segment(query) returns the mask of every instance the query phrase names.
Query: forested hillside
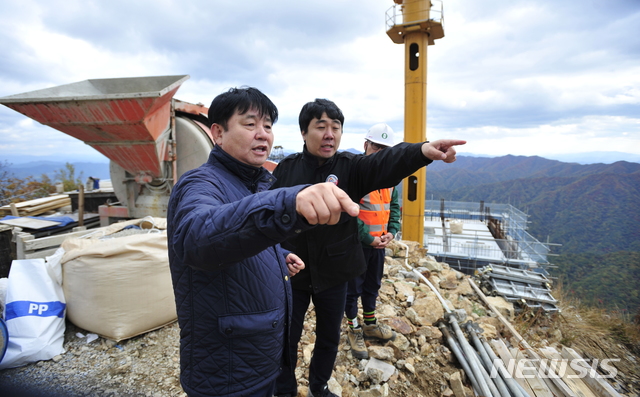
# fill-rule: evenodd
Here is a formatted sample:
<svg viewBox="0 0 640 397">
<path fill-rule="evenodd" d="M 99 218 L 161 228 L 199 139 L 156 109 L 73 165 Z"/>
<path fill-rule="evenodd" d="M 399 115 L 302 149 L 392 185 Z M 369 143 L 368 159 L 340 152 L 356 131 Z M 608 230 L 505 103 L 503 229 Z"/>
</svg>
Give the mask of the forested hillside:
<svg viewBox="0 0 640 397">
<path fill-rule="evenodd" d="M 598 174 L 581 177 L 526 178 L 472 187 L 459 188 L 450 193 L 453 200 L 460 201 L 510 202 L 529 214 L 531 223 L 529 233 L 540 240 L 545 240 L 548 235 L 551 242 L 562 244 L 557 253 L 612 252 L 621 250 L 640 251 L 640 234 L 639 230 L 640 212 L 640 172 L 632 174 Z"/>
<path fill-rule="evenodd" d="M 551 275 L 563 276 L 568 287 L 592 303 L 601 301 L 606 305 L 619 305 L 630 300 L 629 291 L 640 291 L 640 279 L 637 268 L 640 258 L 640 164 L 621 161 L 611 164 L 580 165 L 544 159 L 539 157 L 506 156 L 498 158 L 462 157 L 453 164 L 434 164 L 428 167 L 427 180 L 427 198 L 461 201 L 483 201 L 487 203 L 509 203 L 530 214 L 529 233 L 538 239 L 563 245 L 554 248 L 553 252 L 562 255 L 551 260 L 560 265 Z M 637 311 L 640 306 L 640 302 L 632 299 Z"/>
<path fill-rule="evenodd" d="M 621 251 L 602 255 L 594 254 L 564 254 L 553 261 L 558 265 L 558 269 L 554 270 L 554 274 L 567 282 L 569 296 L 577 298 L 583 302 L 594 306 L 615 308 L 632 317 L 637 314 L 640 307 L 640 289 L 638 285 L 640 278 L 640 252 L 632 252 Z"/>
</svg>

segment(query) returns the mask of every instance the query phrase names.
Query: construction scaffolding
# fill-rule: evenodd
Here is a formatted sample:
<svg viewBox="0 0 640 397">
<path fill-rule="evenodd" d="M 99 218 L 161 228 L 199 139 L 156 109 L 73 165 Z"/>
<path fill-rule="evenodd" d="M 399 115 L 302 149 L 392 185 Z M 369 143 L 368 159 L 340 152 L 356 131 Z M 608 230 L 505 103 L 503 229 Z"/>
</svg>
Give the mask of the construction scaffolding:
<svg viewBox="0 0 640 397">
<path fill-rule="evenodd" d="M 549 247 L 559 244 L 541 243 L 527 232 L 528 215 L 509 204 L 492 203 L 488 206 L 483 202 L 460 202 L 440 200 L 425 200 L 425 214 L 424 245 L 430 255 L 467 274 L 474 274 L 478 269 L 491 264 L 495 264 L 548 274 L 547 269 L 553 266 L 547 258 L 552 255 Z"/>
<path fill-rule="evenodd" d="M 285 157 L 284 153 L 283 148 L 282 146 L 274 146 L 268 158 L 268 160 L 270 160 L 276 162 L 276 163 L 280 161 Z"/>
</svg>

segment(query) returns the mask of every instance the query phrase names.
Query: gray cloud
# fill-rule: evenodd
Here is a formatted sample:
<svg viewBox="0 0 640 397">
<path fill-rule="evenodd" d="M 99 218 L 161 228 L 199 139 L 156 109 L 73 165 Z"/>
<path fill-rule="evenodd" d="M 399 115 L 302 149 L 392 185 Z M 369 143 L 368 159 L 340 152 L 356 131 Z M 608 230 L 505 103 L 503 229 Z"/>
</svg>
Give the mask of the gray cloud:
<svg viewBox="0 0 640 397">
<path fill-rule="evenodd" d="M 392 44 L 384 32 L 385 11 L 393 5 L 392 0 L 287 0 L 234 2 L 197 0 L 189 2 L 166 1 L 26 0 L 19 2 L 3 1 L 0 19 L 0 97 L 91 78 L 173 74 L 191 74 L 191 78 L 176 96 L 186 101 L 209 103 L 213 96 L 233 85 L 254 85 L 275 98 L 282 114 L 279 123 L 284 139 L 297 142 L 296 120 L 300 105 L 319 96 L 334 99 L 346 112 L 348 134 L 362 134 L 371 122 L 387 121 L 396 131 L 403 131 L 403 71 L 402 46 Z M 486 139 L 488 127 L 494 127 L 506 134 L 535 133 L 545 126 L 561 127 L 572 124 L 588 129 L 594 118 L 601 121 L 594 137 L 609 131 L 612 136 L 640 135 L 636 123 L 640 101 L 640 35 L 635 34 L 640 23 L 640 4 L 637 0 L 587 1 L 520 0 L 504 1 L 444 0 L 445 37 L 428 48 L 428 127 L 438 131 L 461 131 L 477 139 Z M 16 135 L 24 116 L 0 106 L 0 136 L 7 143 Z M 23 134 L 47 128 L 36 125 Z M 619 142 L 629 147 L 629 140 Z"/>
<path fill-rule="evenodd" d="M 637 77 L 640 37 L 633 33 L 640 24 L 640 3 L 629 1 L 600 2 L 554 1 L 538 1 L 494 2 L 492 6 L 482 5 L 463 10 L 454 8 L 470 3 L 448 1 L 449 7 L 454 7 L 450 21 L 445 13 L 445 38 L 429 51 L 436 53 L 430 68 L 430 81 L 437 87 L 430 91 L 429 110 L 432 125 L 444 128 L 462 127 L 503 126 L 512 128 L 527 127 L 580 117 L 603 115 L 637 117 L 637 107 L 640 103 L 639 82 Z M 446 94 L 448 89 L 458 94 L 455 101 L 440 97 L 434 92 Z M 624 82 L 627 75 L 632 80 Z"/>
</svg>

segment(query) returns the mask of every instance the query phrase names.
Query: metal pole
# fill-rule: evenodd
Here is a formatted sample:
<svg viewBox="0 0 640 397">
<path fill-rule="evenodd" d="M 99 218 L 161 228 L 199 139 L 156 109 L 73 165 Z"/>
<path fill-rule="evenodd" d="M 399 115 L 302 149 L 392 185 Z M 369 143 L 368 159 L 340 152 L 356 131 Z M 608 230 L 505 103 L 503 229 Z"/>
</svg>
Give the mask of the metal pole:
<svg viewBox="0 0 640 397">
<path fill-rule="evenodd" d="M 486 371 L 490 372 L 493 366 L 492 362 L 489 357 L 487 353 L 481 343 L 474 327 L 470 322 L 465 325 L 475 347 L 477 352 L 478 352 L 486 370 Z M 499 372 L 495 378 L 494 382 L 499 391 L 500 395 L 503 397 L 510 397 L 511 393 L 502 379 Z"/>
<path fill-rule="evenodd" d="M 453 315 L 449 315 L 448 319 L 466 356 L 477 380 L 480 385 L 480 390 L 484 396 L 489 397 L 493 397 L 489 387 L 479 367 L 478 368 L 478 363 L 474 358 L 475 353 L 464 336 L 457 322 L 457 321 Z"/>
<path fill-rule="evenodd" d="M 477 388 L 475 385 L 476 390 L 482 392 L 485 397 L 493 397 L 486 380 L 490 381 L 490 379 L 483 377 L 482 373 L 478 365 L 477 359 L 472 355 L 477 353 L 475 353 L 462 333 L 458 325 L 453 312 L 449 308 L 445 300 L 438 291 L 425 276 L 420 273 L 410 265 L 408 264 L 407 257 L 405 260 L 405 266 L 411 270 L 423 280 L 437 296 L 449 318 L 449 322 L 455 324 L 454 329 L 459 340 L 461 338 L 460 345 L 462 346 L 464 353 L 468 358 L 470 366 L 468 373 L 465 369 L 466 374 L 475 373 Z M 406 248 L 407 256 L 409 255 L 409 248 L 405 243 L 397 242 L 405 248 Z M 478 382 L 477 378 L 481 378 Z M 456 341 L 453 337 L 452 340 Z"/>
<path fill-rule="evenodd" d="M 482 374 L 490 389 L 494 396 L 499 397 L 511 397 L 510 392 L 509 394 L 508 390 L 506 396 L 503 396 L 498 389 L 487 371 L 484 367 L 478 352 L 473 350 L 474 355 L 474 359 L 475 359 Z"/>
<path fill-rule="evenodd" d="M 476 392 L 479 392 L 481 389 L 476 379 L 474 374 L 469 365 L 464 355 L 460 350 L 457 343 L 450 333 L 446 326 L 442 322 L 438 326 L 448 342 L 451 349 L 463 368 L 471 383 Z"/>
<path fill-rule="evenodd" d="M 524 392 L 524 395 L 521 389 L 517 383 L 510 375 L 504 367 L 499 365 L 498 370 L 507 385 L 515 397 L 530 397 L 528 393 Z M 496 360 L 500 360 L 494 352 L 490 346 L 485 340 L 481 340 L 482 346 L 489 356 L 491 362 L 495 362 Z"/>
</svg>

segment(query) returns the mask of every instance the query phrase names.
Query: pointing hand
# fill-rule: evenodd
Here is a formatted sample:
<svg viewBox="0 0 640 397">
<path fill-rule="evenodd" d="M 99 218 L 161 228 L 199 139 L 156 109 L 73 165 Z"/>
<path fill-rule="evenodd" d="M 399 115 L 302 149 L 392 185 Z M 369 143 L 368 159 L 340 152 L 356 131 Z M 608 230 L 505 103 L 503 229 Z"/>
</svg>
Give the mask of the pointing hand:
<svg viewBox="0 0 640 397">
<path fill-rule="evenodd" d="M 296 211 L 307 220 L 308 223 L 313 225 L 320 224 L 335 225 L 339 220 L 342 212 L 346 212 L 351 216 L 357 216 L 359 212 L 359 207 L 357 203 L 353 202 L 345 192 L 334 184 L 330 182 L 326 182 L 307 187 L 299 192 L 296 198 Z"/>
<path fill-rule="evenodd" d="M 466 144 L 466 141 L 462 140 L 444 139 L 431 142 L 427 142 L 422 145 L 422 153 L 428 158 L 435 161 L 440 159 L 446 163 L 453 163 L 456 159 L 456 151 L 453 146 L 462 145 Z"/>
</svg>

